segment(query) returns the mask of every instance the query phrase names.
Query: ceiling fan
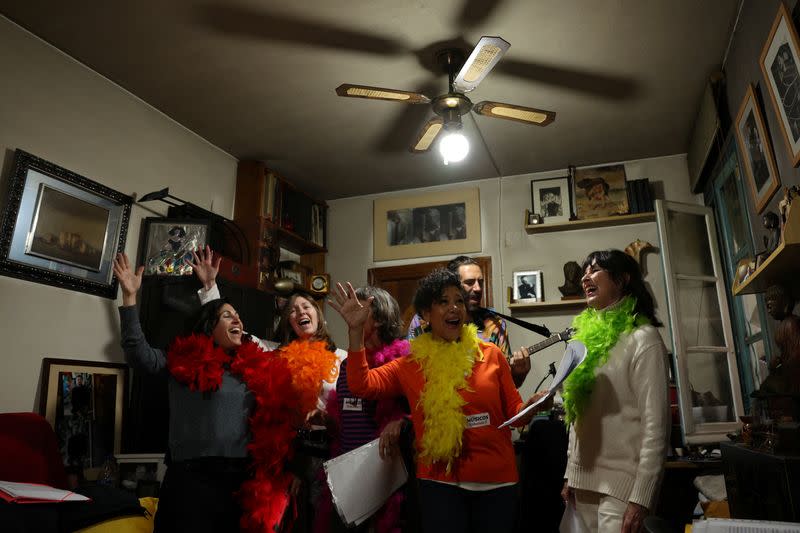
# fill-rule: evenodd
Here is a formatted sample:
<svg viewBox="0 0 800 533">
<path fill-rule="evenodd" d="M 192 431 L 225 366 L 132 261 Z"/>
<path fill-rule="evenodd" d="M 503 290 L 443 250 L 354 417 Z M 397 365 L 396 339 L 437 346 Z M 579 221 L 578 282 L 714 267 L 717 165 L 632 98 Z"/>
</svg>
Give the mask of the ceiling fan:
<svg viewBox="0 0 800 533">
<path fill-rule="evenodd" d="M 414 153 L 423 153 L 429 150 L 442 132 L 447 132 L 438 144 L 445 163 L 461 161 L 467 155 L 469 148 L 468 140 L 458 131 L 462 128 L 461 117 L 472 111 L 480 115 L 542 126 L 546 126 L 555 120 L 556 112 L 494 101 L 484 101 L 474 104 L 465 94 L 474 90 L 500 60 L 511 45 L 500 37 L 483 36 L 465 61 L 463 52 L 456 48 L 444 48 L 436 54 L 437 61 L 449 78 L 449 92 L 430 98 L 422 93 L 378 87 L 345 83 L 336 88 L 336 94 L 343 97 L 363 98 L 415 104 L 430 104 L 435 116 L 426 123 L 408 150 Z"/>
</svg>

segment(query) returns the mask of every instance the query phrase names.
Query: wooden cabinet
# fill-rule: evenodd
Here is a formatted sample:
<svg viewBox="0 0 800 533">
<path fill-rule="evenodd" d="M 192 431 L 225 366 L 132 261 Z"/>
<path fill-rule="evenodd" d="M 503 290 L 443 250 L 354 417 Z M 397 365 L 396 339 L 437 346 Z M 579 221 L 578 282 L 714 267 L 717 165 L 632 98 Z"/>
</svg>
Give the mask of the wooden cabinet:
<svg viewBox="0 0 800 533">
<path fill-rule="evenodd" d="M 244 232 L 251 251 L 248 266 L 254 266 L 258 273 L 258 289 L 272 292 L 281 249 L 287 250 L 300 256 L 300 264 L 315 275 L 325 272 L 325 256 L 327 252 L 327 203 L 313 198 L 295 187 L 285 179 L 258 161 L 241 161 L 238 166 L 234 220 Z M 308 279 L 303 284 L 307 286 Z"/>
</svg>

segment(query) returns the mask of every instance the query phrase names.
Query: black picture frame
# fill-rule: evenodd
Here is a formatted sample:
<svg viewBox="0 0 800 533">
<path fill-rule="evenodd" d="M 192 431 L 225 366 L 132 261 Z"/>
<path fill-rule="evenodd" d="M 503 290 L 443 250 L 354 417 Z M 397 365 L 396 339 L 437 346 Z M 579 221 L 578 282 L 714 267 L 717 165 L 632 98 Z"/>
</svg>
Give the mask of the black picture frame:
<svg viewBox="0 0 800 533">
<path fill-rule="evenodd" d="M 190 276 L 194 269 L 183 260 L 192 260 L 191 252 L 204 247 L 209 243 L 209 236 L 211 221 L 206 219 L 186 218 L 148 217 L 142 220 L 142 229 L 140 233 L 139 259 L 138 264 L 145 266 L 144 275 L 169 276 Z"/>
<path fill-rule="evenodd" d="M 17 149 L 0 233 L 0 274 L 25 280 L 82 292 L 113 299 L 117 293 L 117 282 L 113 275 L 112 261 L 116 254 L 124 250 L 133 198 L 24 151 Z"/>
</svg>

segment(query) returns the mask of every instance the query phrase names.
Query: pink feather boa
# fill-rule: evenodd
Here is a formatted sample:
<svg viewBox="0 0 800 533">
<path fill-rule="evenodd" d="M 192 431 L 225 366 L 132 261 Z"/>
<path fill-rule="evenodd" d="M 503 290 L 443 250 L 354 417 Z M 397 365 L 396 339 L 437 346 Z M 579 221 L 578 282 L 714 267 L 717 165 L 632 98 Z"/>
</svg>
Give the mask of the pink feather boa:
<svg viewBox="0 0 800 533">
<path fill-rule="evenodd" d="M 397 491 L 391 496 L 380 510 L 373 516 L 376 533 L 400 533 L 399 519 L 404 498 L 402 491 Z M 406 340 L 399 339 L 377 351 L 372 353 L 367 352 L 367 359 L 371 368 L 376 368 L 410 353 L 410 343 Z M 375 420 L 378 425 L 378 435 L 382 432 L 388 423 L 403 418 L 406 414 L 401 403 L 396 398 L 379 400 L 376 405 Z M 330 522 L 333 511 L 333 506 L 327 484 L 323 481 L 325 489 L 320 499 L 314 526 L 314 533 L 327 533 L 330 529 Z M 326 401 L 326 410 L 339 432 L 341 427 L 341 415 L 339 409 L 337 392 L 333 390 Z M 332 457 L 341 454 L 341 445 L 340 440 L 336 434 L 332 440 Z"/>
</svg>

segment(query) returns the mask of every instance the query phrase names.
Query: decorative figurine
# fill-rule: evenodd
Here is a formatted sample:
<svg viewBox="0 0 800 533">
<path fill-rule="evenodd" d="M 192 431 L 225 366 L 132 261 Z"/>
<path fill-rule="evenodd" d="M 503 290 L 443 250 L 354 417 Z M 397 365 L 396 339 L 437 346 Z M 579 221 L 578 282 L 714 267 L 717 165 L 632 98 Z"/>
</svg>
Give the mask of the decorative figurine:
<svg viewBox="0 0 800 533">
<path fill-rule="evenodd" d="M 787 220 L 791 206 L 792 200 L 798 196 L 800 196 L 800 189 L 795 184 L 791 188 L 784 186 L 784 195 L 778 204 L 778 208 L 780 216 L 780 225 L 782 229 Z"/>
<path fill-rule="evenodd" d="M 771 211 L 767 211 L 762 217 L 762 224 L 769 234 L 764 236 L 763 241 L 766 249 L 765 252 L 766 256 L 770 256 L 779 245 L 781 240 L 781 232 L 778 215 Z"/>
<path fill-rule="evenodd" d="M 767 289 L 765 298 L 767 310 L 771 317 L 780 322 L 775 332 L 775 342 L 780 352 L 779 357 L 773 357 L 770 363 L 770 370 L 791 364 L 800 367 L 800 317 L 792 313 L 795 302 L 788 288 L 781 285 L 772 285 Z"/>
<path fill-rule="evenodd" d="M 564 264 L 563 269 L 565 280 L 564 285 L 560 286 L 559 290 L 562 294 L 562 300 L 580 299 L 584 297 L 583 291 L 581 287 L 580 280 L 582 274 L 582 270 L 579 264 L 574 261 L 570 261 Z"/>
<path fill-rule="evenodd" d="M 646 269 L 645 264 L 642 260 L 642 256 L 645 252 L 656 249 L 650 242 L 642 241 L 638 238 L 625 248 L 624 252 L 634 258 L 639 265 L 643 276 L 646 276 Z"/>
</svg>

